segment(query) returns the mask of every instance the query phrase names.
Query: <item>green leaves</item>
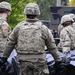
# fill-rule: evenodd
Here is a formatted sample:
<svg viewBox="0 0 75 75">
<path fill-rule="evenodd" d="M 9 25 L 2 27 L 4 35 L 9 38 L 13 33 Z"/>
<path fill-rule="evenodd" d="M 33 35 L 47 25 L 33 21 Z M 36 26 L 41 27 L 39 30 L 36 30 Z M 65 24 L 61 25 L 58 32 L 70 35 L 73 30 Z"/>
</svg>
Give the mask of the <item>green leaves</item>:
<svg viewBox="0 0 75 75">
<path fill-rule="evenodd" d="M 41 19 L 48 19 L 49 21 L 50 17 L 50 6 L 55 6 L 56 4 L 56 0 L 36 0 L 39 6 L 41 11 L 41 15 L 38 17 Z"/>
<path fill-rule="evenodd" d="M 16 25 L 21 21 L 25 19 L 24 16 L 23 11 L 26 4 L 24 1 L 25 0 L 9 0 L 7 1 L 11 4 L 12 8 L 12 11 L 10 17 L 9 16 L 8 21 L 12 29 L 16 26 L 14 25 Z"/>
</svg>

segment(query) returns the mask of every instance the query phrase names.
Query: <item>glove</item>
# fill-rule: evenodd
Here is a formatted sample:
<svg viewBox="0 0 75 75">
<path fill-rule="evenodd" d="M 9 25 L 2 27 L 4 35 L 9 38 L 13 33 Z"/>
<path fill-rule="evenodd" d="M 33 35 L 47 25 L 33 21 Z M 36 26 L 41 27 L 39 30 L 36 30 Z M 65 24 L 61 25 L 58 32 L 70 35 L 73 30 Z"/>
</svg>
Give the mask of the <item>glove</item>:
<svg viewBox="0 0 75 75">
<path fill-rule="evenodd" d="M 7 62 L 7 58 L 3 57 L 0 57 L 0 66 L 1 66 L 5 63 Z"/>
<path fill-rule="evenodd" d="M 64 63 L 61 61 L 57 62 L 55 62 L 55 66 L 57 74 L 60 75 L 64 75 L 62 74 L 66 72 L 66 67 L 65 63 Z"/>
</svg>

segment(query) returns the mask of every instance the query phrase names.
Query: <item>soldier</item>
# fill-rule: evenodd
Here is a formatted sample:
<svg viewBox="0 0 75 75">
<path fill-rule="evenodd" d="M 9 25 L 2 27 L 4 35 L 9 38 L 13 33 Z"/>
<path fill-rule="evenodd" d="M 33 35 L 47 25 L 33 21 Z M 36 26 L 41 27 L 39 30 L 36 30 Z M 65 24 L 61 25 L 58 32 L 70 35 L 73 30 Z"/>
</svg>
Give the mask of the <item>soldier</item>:
<svg viewBox="0 0 75 75">
<path fill-rule="evenodd" d="M 61 26 L 61 22 L 58 26 L 58 33 L 60 37 L 61 30 L 65 27 L 62 25 Z M 64 15 L 63 16 L 63 17 L 67 15 L 70 15 L 68 14 Z"/>
<path fill-rule="evenodd" d="M 60 34 L 64 27 L 61 22 L 58 27 L 58 32 L 60 38 Z M 57 46 L 59 51 L 62 51 L 60 41 L 59 44 Z M 67 15 L 69 14 L 61 16 L 63 17 L 63 18 L 69 16 Z M 62 20 L 62 18 L 60 19 Z"/>
<path fill-rule="evenodd" d="M 61 18 L 61 25 L 65 26 L 64 27 L 61 32 L 60 35 L 60 42 L 62 50 L 62 51 L 65 55 L 66 61 L 65 62 L 67 66 L 67 73 L 66 71 L 67 75 L 75 75 L 75 34 L 74 23 L 74 19 L 69 15 L 66 16 Z M 69 70 L 70 70 L 70 71 L 69 72 Z"/>
<path fill-rule="evenodd" d="M 4 1 L 0 3 L 0 56 L 2 56 L 3 51 L 5 47 L 5 45 L 7 38 L 10 33 L 11 32 L 10 27 L 6 20 L 10 15 L 11 10 L 11 6 L 8 2 L 4 2 Z"/>
<path fill-rule="evenodd" d="M 64 28 L 63 29 L 60 34 L 60 43 L 63 53 L 68 53 L 69 51 L 74 49 L 75 48 L 74 45 L 74 39 L 70 40 L 72 39 L 71 38 L 71 37 L 70 38 L 71 34 L 74 36 L 72 36 L 74 38 L 75 36 L 75 30 L 73 28 L 73 22 L 74 22 L 73 18 L 72 18 L 68 15 L 64 16 L 61 18 L 61 26 L 62 24 Z"/>
<path fill-rule="evenodd" d="M 58 27 L 58 34 L 60 35 L 61 30 L 64 28 L 63 25 L 59 24 Z M 75 15 L 72 13 L 68 14 L 66 15 L 69 15 L 72 19 L 73 17 L 74 22 L 75 20 Z M 65 15 L 64 14 L 64 16 L 65 16 Z M 74 24 L 74 26 L 75 26 L 75 25 Z"/>
<path fill-rule="evenodd" d="M 72 18 L 73 18 L 74 21 L 75 19 L 75 14 L 71 13 L 68 15 Z"/>
<path fill-rule="evenodd" d="M 20 75 L 44 75 L 49 74 L 49 73 L 46 62 L 45 53 L 45 45 L 46 45 L 50 53 L 51 53 L 55 60 L 56 64 L 61 64 L 61 59 L 58 53 L 58 51 L 56 47 L 55 42 L 52 35 L 51 31 L 44 25 L 43 26 L 41 22 L 38 18 L 38 17 L 40 14 L 39 6 L 37 4 L 33 3 L 28 3 L 25 8 L 24 13 L 25 14 L 27 19 L 25 20 L 27 21 L 23 21 L 17 25 L 9 36 L 9 38 L 6 44 L 6 46 L 5 50 L 3 54 L 2 60 L 5 62 L 6 62 L 6 60 L 9 56 L 16 44 L 16 48 L 17 54 L 18 52 L 17 58 L 20 62 L 20 66 L 21 70 L 20 71 Z"/>
</svg>

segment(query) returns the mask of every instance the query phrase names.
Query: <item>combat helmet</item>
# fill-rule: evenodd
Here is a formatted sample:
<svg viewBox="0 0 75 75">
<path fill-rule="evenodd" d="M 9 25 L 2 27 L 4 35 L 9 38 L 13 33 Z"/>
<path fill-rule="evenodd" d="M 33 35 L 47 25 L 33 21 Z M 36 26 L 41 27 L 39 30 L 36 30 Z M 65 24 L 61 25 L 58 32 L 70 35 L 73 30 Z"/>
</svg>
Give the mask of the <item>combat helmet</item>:
<svg viewBox="0 0 75 75">
<path fill-rule="evenodd" d="M 0 3 L 0 9 L 5 9 L 11 11 L 12 11 L 11 6 L 8 2 L 6 2 L 4 1 Z"/>
<path fill-rule="evenodd" d="M 68 15 L 72 18 L 73 18 L 74 21 L 75 19 L 75 14 L 72 13 Z"/>
<path fill-rule="evenodd" d="M 69 21 L 70 21 L 74 22 L 73 18 L 72 18 L 68 15 L 64 15 L 63 17 L 62 15 L 61 21 L 61 25 L 66 22 Z"/>
<path fill-rule="evenodd" d="M 39 6 L 37 4 L 33 3 L 28 3 L 25 8 L 24 10 L 24 14 L 27 15 L 40 15 L 40 13 Z"/>
</svg>

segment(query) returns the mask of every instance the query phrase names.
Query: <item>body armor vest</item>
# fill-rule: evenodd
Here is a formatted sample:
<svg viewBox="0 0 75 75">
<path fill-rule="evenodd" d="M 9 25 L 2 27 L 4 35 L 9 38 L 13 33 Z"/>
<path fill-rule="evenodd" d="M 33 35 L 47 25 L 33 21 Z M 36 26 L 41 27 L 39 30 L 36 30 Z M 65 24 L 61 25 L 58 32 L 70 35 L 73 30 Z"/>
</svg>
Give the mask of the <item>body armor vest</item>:
<svg viewBox="0 0 75 75">
<path fill-rule="evenodd" d="M 19 53 L 30 54 L 35 54 L 44 53 L 45 42 L 43 38 L 42 37 L 42 33 L 41 29 L 42 23 L 38 22 L 34 22 L 36 23 L 27 23 L 21 26 L 19 31 L 18 34 L 19 35 L 18 38 L 17 48 L 15 49 L 17 49 Z"/>
</svg>

